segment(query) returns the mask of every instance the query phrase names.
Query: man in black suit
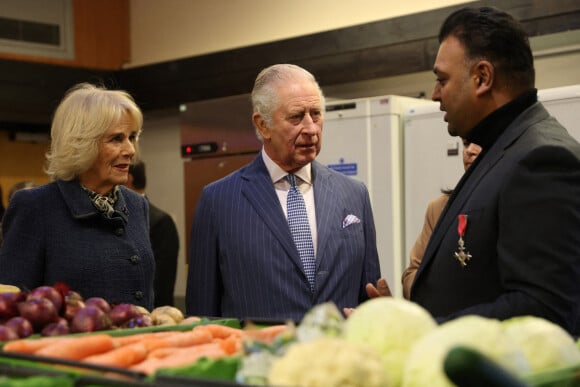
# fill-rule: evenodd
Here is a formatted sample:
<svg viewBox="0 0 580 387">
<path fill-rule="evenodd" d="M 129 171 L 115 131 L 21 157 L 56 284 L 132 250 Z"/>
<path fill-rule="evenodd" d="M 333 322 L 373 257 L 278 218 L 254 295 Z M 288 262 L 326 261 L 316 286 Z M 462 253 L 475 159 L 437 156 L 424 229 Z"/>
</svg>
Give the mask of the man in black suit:
<svg viewBox="0 0 580 387">
<path fill-rule="evenodd" d="M 411 299 L 427 308 L 440 322 L 471 313 L 501 320 L 520 315 L 535 315 L 555 322 L 571 333 L 575 332 L 580 312 L 580 146 L 537 100 L 533 59 L 527 36 L 522 26 L 509 15 L 495 8 L 463 8 L 450 15 L 443 24 L 439 36 L 440 45 L 434 67 L 437 79 L 432 98 L 440 103 L 450 135 L 459 136 L 482 146 L 483 151 L 458 183 L 434 231 L 412 286 Z"/>
<path fill-rule="evenodd" d="M 176 280 L 179 246 L 179 238 L 175 222 L 169 214 L 154 205 L 149 200 L 149 212 L 150 238 L 156 265 L 154 281 L 154 289 L 155 293 L 154 306 L 174 305 L 174 288 Z M 145 165 L 142 161 L 130 166 L 129 171 L 129 177 L 126 186 L 145 196 L 146 180 Z"/>
</svg>

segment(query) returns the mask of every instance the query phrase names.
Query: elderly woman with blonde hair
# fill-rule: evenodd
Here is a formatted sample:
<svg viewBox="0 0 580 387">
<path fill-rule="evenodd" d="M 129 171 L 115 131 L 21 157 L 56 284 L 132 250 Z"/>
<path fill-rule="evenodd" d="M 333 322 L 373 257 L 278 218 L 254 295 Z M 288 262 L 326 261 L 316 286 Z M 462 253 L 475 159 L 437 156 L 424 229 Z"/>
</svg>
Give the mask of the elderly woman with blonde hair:
<svg viewBox="0 0 580 387">
<path fill-rule="evenodd" d="M 129 166 L 138 153 L 137 141 L 141 130 L 143 118 L 141 111 L 129 94 L 123 91 L 107 89 L 84 83 L 69 90 L 55 111 L 51 129 L 51 145 L 46 155 L 47 163 L 46 171 L 53 181 L 42 186 L 16 192 L 5 214 L 3 224 L 4 244 L 0 252 L 0 283 L 15 285 L 27 289 L 63 282 L 84 297 L 102 297 L 111 303 L 130 303 L 151 309 L 154 301 L 153 282 L 155 266 L 148 233 L 148 205 L 146 199 L 124 186 L 128 178 Z"/>
</svg>

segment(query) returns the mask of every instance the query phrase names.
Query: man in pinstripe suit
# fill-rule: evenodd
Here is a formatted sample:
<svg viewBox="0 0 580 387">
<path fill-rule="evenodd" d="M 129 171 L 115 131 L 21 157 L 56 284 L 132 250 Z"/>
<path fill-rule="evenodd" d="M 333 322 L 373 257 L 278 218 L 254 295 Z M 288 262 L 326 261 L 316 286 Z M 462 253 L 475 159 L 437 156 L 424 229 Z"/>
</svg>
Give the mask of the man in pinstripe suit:
<svg viewBox="0 0 580 387">
<path fill-rule="evenodd" d="M 197 205 L 191 233 L 186 303 L 188 315 L 229 317 L 247 319 L 301 320 L 304 314 L 316 304 L 331 301 L 339 308 L 354 307 L 368 298 L 364 284 L 377 282 L 380 273 L 373 216 L 367 189 L 362 183 L 329 169 L 314 160 L 320 151 L 323 121 L 324 97 L 314 77 L 307 71 L 295 65 L 283 64 L 267 67 L 257 76 L 252 94 L 253 112 L 252 120 L 264 147 L 254 161 L 228 176 L 205 187 Z M 305 202 L 315 254 L 314 280 L 308 280 L 287 221 L 286 201 L 290 187 L 285 177 L 290 173 L 294 174 Z"/>
</svg>

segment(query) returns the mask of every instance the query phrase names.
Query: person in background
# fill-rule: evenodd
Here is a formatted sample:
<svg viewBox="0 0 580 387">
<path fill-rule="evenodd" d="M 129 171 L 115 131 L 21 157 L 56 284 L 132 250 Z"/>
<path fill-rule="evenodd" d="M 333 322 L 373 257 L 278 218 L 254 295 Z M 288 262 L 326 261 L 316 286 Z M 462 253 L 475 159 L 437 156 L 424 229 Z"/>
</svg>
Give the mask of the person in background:
<svg viewBox="0 0 580 387">
<path fill-rule="evenodd" d="M 22 189 L 27 189 L 36 187 L 37 185 L 36 183 L 29 181 L 22 181 L 13 185 L 10 189 L 8 197 L 8 201 L 11 201 L 10 200 L 14 194 L 16 192 Z M 2 213 L 0 216 L 0 247 L 1 247 L 3 243 L 2 232 L 2 216 L 5 210 L 4 206 L 2 204 Z M 0 198 L 2 197 L 2 193 L 0 189 Z"/>
<path fill-rule="evenodd" d="M 533 58 L 527 35 L 523 28 L 511 15 L 492 7 L 467 7 L 452 13 L 444 22 L 439 34 L 439 47 L 434 66 L 436 81 L 432 99 L 439 102 L 450 134 L 480 145 L 483 150 L 457 184 L 434 230 L 414 279 L 410 294 L 412 300 L 425 308 L 440 322 L 470 314 L 503 320 L 516 316 L 531 315 L 547 319 L 574 333 L 580 312 L 580 145 L 537 99 Z"/>
<path fill-rule="evenodd" d="M 321 148 L 324 108 L 324 97 L 314 76 L 303 68 L 289 64 L 277 64 L 263 70 L 257 75 L 252 93 L 253 112 L 252 119 L 263 148 L 254 161 L 228 176 L 205 187 L 197 204 L 191 232 L 186 300 L 187 315 L 217 316 L 247 319 L 300 320 L 309 309 L 320 303 L 333 302 L 340 308 L 356 306 L 368 298 L 364 287 L 367 282 L 375 283 L 380 275 L 374 223 L 368 191 L 363 184 L 322 165 L 315 160 Z M 296 221 L 307 236 L 302 239 L 292 232 L 297 207 L 302 207 L 307 220 Z"/>
<path fill-rule="evenodd" d="M 9 202 L 16 192 L 24 189 L 28 189 L 33 188 L 38 186 L 37 184 L 31 181 L 22 181 L 17 183 L 12 186 L 9 192 L 8 198 Z"/>
<path fill-rule="evenodd" d="M 174 289 L 176 280 L 179 246 L 179 238 L 176 225 L 174 221 L 170 215 L 153 204 L 149 200 L 149 233 L 154 256 L 156 269 L 155 273 L 154 288 L 155 294 L 154 307 L 172 305 L 174 305 Z M 147 181 L 145 163 L 141 161 L 129 166 L 129 174 L 126 186 L 146 197 L 145 193 Z"/>
<path fill-rule="evenodd" d="M 153 305 L 154 260 L 148 230 L 148 204 L 146 199 L 124 186 L 127 180 L 129 167 L 137 152 L 137 142 L 142 126 L 142 113 L 129 94 L 122 91 L 110 90 L 84 83 L 75 86 L 68 91 L 56 109 L 52 123 L 50 148 L 47 154 L 47 174 L 53 179 L 50 183 L 34 188 L 17 191 L 11 199 L 4 217 L 3 227 L 4 243 L 0 252 L 0 283 L 13 285 L 26 289 L 63 282 L 86 298 L 102 297 L 111 303 L 130 303 L 151 309 Z"/>
<path fill-rule="evenodd" d="M 415 243 L 412 247 L 410 253 L 410 264 L 404 271 L 402 276 L 403 294 L 405 299 L 410 299 L 410 289 L 417 270 L 423 257 L 427 244 L 435 226 L 447 202 L 452 190 L 443 190 L 441 195 L 429 202 L 425 216 L 425 221 L 422 230 Z M 463 140 L 463 149 L 462 156 L 465 172 L 482 150 L 479 145 Z"/>
</svg>

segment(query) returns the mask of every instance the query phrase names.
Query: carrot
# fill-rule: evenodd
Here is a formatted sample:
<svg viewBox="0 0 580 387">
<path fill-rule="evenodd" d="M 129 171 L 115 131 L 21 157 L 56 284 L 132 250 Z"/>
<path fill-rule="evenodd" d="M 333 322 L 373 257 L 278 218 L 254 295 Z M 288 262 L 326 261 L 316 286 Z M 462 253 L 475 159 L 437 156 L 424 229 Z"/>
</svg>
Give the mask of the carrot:
<svg viewBox="0 0 580 387">
<path fill-rule="evenodd" d="M 95 334 L 93 335 L 83 336 L 71 338 L 61 338 L 61 341 L 50 344 L 42 348 L 35 352 L 36 355 L 77 360 L 79 360 L 85 357 L 109 351 L 113 348 L 113 342 L 112 337 L 106 334 Z"/>
<path fill-rule="evenodd" d="M 148 359 L 155 358 L 157 359 L 161 359 L 166 357 L 172 354 L 177 350 L 185 348 L 185 347 L 180 348 L 178 347 L 160 347 L 150 351 L 147 356 Z"/>
<path fill-rule="evenodd" d="M 176 348 L 170 355 L 161 358 L 149 357 L 141 363 L 130 367 L 131 370 L 141 372 L 150 375 L 162 368 L 170 368 L 188 365 L 194 363 L 202 357 L 217 358 L 227 356 L 217 343 L 209 343 L 195 346 L 196 347 Z"/>
<path fill-rule="evenodd" d="M 244 332 L 240 329 L 218 324 L 208 324 L 204 325 L 200 325 L 193 328 L 193 331 L 206 331 L 210 332 L 213 338 L 221 338 L 223 339 L 233 335 L 237 337 L 241 337 L 244 336 Z"/>
<path fill-rule="evenodd" d="M 55 342 L 62 340 L 62 338 L 58 337 L 45 337 L 47 338 L 33 339 L 22 339 L 10 341 L 5 344 L 2 350 L 6 352 L 14 352 L 32 354 L 44 347 Z"/>
<path fill-rule="evenodd" d="M 156 338 L 160 338 L 177 334 L 181 332 L 171 331 L 161 331 L 159 332 L 151 332 L 129 335 L 123 336 L 113 337 L 113 342 L 115 348 L 130 344 L 131 344 L 145 340 L 148 340 Z"/>
<path fill-rule="evenodd" d="M 115 366 L 125 368 L 143 361 L 147 356 L 148 352 L 145 345 L 139 341 L 134 343 L 128 344 L 111 350 L 107 352 L 102 353 L 89 356 L 82 359 L 85 362 L 102 365 Z"/>
<path fill-rule="evenodd" d="M 245 329 L 244 332 L 246 336 L 266 343 L 271 343 L 275 340 L 277 336 L 284 332 L 288 327 L 287 325 L 273 325 L 265 328 Z"/>
<path fill-rule="evenodd" d="M 199 331 L 193 330 L 186 332 L 175 332 L 176 334 L 163 337 L 148 339 L 142 341 L 145 345 L 148 351 L 151 351 L 158 348 L 169 347 L 188 347 L 200 344 L 203 344 L 211 342 L 212 338 L 211 334 L 207 331 Z"/>
<path fill-rule="evenodd" d="M 232 335 L 227 338 L 223 339 L 215 339 L 218 343 L 221 349 L 228 355 L 232 355 L 241 351 L 242 349 L 242 343 L 241 338 L 237 337 L 235 337 Z"/>
</svg>

